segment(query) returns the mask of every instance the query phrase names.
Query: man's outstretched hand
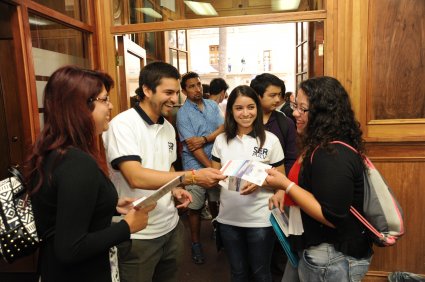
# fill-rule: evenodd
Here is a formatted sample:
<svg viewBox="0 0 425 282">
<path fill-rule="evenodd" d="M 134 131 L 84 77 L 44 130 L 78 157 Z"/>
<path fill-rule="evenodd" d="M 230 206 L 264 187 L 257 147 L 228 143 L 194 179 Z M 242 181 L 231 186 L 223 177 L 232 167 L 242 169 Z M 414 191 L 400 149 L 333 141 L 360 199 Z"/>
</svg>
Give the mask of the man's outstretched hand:
<svg viewBox="0 0 425 282">
<path fill-rule="evenodd" d="M 212 168 L 204 168 L 196 171 L 195 172 L 195 184 L 201 186 L 205 188 L 213 188 L 217 185 L 219 181 L 225 179 L 226 175 L 225 177 L 220 170 Z"/>
</svg>

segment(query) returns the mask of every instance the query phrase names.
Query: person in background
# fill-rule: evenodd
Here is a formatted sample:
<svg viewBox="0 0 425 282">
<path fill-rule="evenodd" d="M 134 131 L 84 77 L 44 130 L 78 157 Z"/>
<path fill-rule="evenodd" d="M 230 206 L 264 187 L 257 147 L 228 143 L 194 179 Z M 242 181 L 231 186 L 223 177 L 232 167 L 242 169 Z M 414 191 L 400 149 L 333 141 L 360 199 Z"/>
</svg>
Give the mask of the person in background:
<svg viewBox="0 0 425 282">
<path fill-rule="evenodd" d="M 256 92 L 258 94 L 263 112 L 263 122 L 266 130 L 270 131 L 278 137 L 285 155 L 285 172 L 287 174 L 297 158 L 296 137 L 296 131 L 294 123 L 287 117 L 280 112 L 275 110 L 280 101 L 279 97 L 283 91 L 285 93 L 285 83 L 273 74 L 264 73 L 259 75 L 258 75 L 251 81 L 250 85 Z"/>
<path fill-rule="evenodd" d="M 275 170 L 269 170 L 266 183 L 276 189 L 283 189 L 300 208 L 304 232 L 296 243 L 291 239 L 293 250 L 298 251 L 300 261 L 296 269 L 288 262 L 282 281 L 361 281 L 367 272 L 373 253 L 372 244 L 363 225 L 350 213 L 350 206 L 363 211 L 364 186 L 363 174 L 365 166 L 360 155 L 365 151 L 360 124 L 355 118 L 348 94 L 339 81 L 331 77 L 317 77 L 301 82 L 293 107 L 301 142 L 301 155 L 292 169 L 298 172 L 289 179 L 283 174 Z M 359 154 L 340 144 L 331 144 L 330 141 L 342 141 L 349 144 L 357 150 Z M 270 206 L 280 206 L 281 200 L 278 195 L 270 200 Z"/>
<path fill-rule="evenodd" d="M 284 96 L 284 102 L 285 102 L 280 110 L 282 112 L 288 117 L 292 119 L 295 124 L 296 122 L 296 121 L 293 115 L 293 110 L 291 106 L 291 104 L 295 103 L 295 94 L 292 92 L 286 92 Z"/>
<path fill-rule="evenodd" d="M 37 230 L 43 241 L 40 248 L 39 261 L 40 281 L 116 281 L 118 272 L 112 272 L 109 258 L 110 248 L 130 238 L 130 234 L 144 229 L 148 223 L 148 213 L 155 205 L 141 209 L 132 208 L 131 202 L 135 199 L 125 198 L 119 199 L 114 186 L 110 180 L 105 158 L 99 142 L 101 133 L 108 129 L 111 110 L 113 106 L 109 101 L 108 91 L 113 87 L 113 80 L 108 74 L 98 71 L 92 71 L 73 66 L 65 66 L 55 71 L 49 78 L 44 91 L 44 126 L 33 147 L 25 168 L 28 191 L 31 195 Z M 120 222 L 111 225 L 112 216 L 118 212 L 126 214 Z"/>
<path fill-rule="evenodd" d="M 202 95 L 203 99 L 209 99 L 210 95 L 210 88 L 208 84 L 202 84 Z"/>
<path fill-rule="evenodd" d="M 222 102 L 219 103 L 219 106 L 221 110 L 221 112 L 225 114 L 227 106 L 227 101 L 229 97 L 227 90 L 225 93 L 224 100 L 223 98 Z"/>
<path fill-rule="evenodd" d="M 183 93 L 187 96 L 187 100 L 179 110 L 177 114 L 177 128 L 180 139 L 183 143 L 183 149 L 182 153 L 183 167 L 186 170 L 195 170 L 208 167 L 211 167 L 211 152 L 214 141 L 217 135 L 223 132 L 223 118 L 220 113 L 219 107 L 214 101 L 202 98 L 202 86 L 199 75 L 194 72 L 188 72 L 182 76 L 181 87 Z M 206 199 L 208 199 L 208 205 L 213 219 L 217 216 L 218 212 L 219 188 L 206 189 L 198 185 L 190 185 L 186 187 L 192 196 L 193 201 L 189 205 L 188 217 L 191 234 L 191 243 L 192 259 L 195 264 L 203 264 L 205 259 L 200 238 L 201 218 L 201 212 L 205 204 Z"/>
<path fill-rule="evenodd" d="M 281 110 L 285 103 L 285 92 L 282 91 L 279 96 L 279 102 L 276 108 L 276 111 L 281 111 Z M 286 86 L 284 86 L 284 82 L 282 80 L 283 85 L 282 88 L 286 89 Z"/>
<path fill-rule="evenodd" d="M 176 159 L 176 137 L 174 128 L 164 117 L 170 116 L 174 106 L 178 100 L 180 74 L 177 69 L 168 63 L 160 62 L 154 62 L 145 66 L 141 71 L 139 77 L 139 87 L 136 91 L 140 101 L 134 107 L 119 114 L 111 121 L 109 129 L 103 135 L 108 162 L 112 168 L 112 178 L 120 195 L 130 196 L 138 198 L 151 195 L 160 187 L 176 177 L 184 175 L 184 185 L 195 184 L 208 187 L 214 187 L 223 177 L 220 171 L 209 168 L 191 171 L 175 172 L 172 164 Z M 178 268 L 183 258 L 184 246 L 184 227 L 179 219 L 177 208 L 186 207 L 193 198 L 185 189 L 175 188 L 167 195 L 158 200 L 156 209 L 151 213 L 148 225 L 145 229 L 131 236 L 131 240 L 121 243 L 118 247 L 119 262 L 121 281 L 137 282 L 158 281 L 176 281 Z M 174 199 L 182 203 L 175 207 Z"/>
<path fill-rule="evenodd" d="M 220 78 L 216 78 L 212 79 L 209 85 L 210 93 L 210 97 L 208 98 L 214 101 L 218 104 L 220 104 L 225 98 L 226 97 L 229 86 L 224 79 Z"/>
<path fill-rule="evenodd" d="M 224 250 L 228 257 L 231 269 L 231 281 L 253 281 L 272 282 L 270 267 L 272 252 L 275 241 L 274 231 L 269 220 L 270 214 L 268 207 L 268 199 L 275 193 L 272 189 L 249 183 L 239 191 L 235 191 L 221 188 L 219 213 L 217 217 L 218 227 L 218 234 L 223 242 Z M 269 164 L 281 173 L 284 173 L 283 161 L 284 157 L 283 150 L 277 137 L 264 129 L 261 104 L 257 94 L 251 87 L 244 85 L 237 87 L 231 92 L 227 106 L 224 126 L 225 132 L 217 137 L 212 150 L 212 167 L 219 169 L 229 160 L 251 160 Z M 283 191 L 278 191 L 281 199 L 283 199 Z"/>
<path fill-rule="evenodd" d="M 211 81 L 209 86 L 210 88 L 210 95 L 209 99 L 215 101 L 219 106 L 221 102 L 222 103 L 225 98 L 227 94 L 227 91 L 229 87 L 225 80 L 221 78 L 216 78 L 212 80 Z M 220 106 L 220 110 L 223 117 L 225 112 L 223 111 L 221 107 Z"/>
</svg>

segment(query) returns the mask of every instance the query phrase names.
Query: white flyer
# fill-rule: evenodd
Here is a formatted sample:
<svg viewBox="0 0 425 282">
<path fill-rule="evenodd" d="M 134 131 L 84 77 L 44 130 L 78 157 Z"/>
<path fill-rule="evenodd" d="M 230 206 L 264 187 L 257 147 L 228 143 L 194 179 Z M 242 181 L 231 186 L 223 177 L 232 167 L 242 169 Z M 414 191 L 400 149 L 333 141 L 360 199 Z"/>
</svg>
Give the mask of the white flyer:
<svg viewBox="0 0 425 282">
<path fill-rule="evenodd" d="M 185 175 L 180 175 L 182 176 L 178 176 L 162 186 L 154 193 L 148 197 L 142 197 L 133 202 L 133 206 L 135 207 L 136 206 L 141 207 L 150 205 L 157 202 L 163 196 L 168 193 L 174 188 L 183 182 L 184 176 Z"/>
<path fill-rule="evenodd" d="M 271 169 L 271 166 L 257 161 L 247 160 L 228 160 L 221 168 L 223 175 L 230 176 L 224 181 L 220 181 L 219 184 L 225 188 L 231 190 L 238 191 L 248 182 L 254 183 L 259 186 L 262 186 L 268 174 L 267 175 L 266 169 Z"/>
</svg>

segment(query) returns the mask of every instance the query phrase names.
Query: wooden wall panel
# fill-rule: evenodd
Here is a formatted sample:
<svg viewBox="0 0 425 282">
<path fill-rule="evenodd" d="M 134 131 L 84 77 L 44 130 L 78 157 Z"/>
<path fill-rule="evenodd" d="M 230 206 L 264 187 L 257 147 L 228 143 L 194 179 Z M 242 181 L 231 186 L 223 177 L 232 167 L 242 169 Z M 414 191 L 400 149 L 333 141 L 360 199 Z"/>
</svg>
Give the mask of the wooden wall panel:
<svg viewBox="0 0 425 282">
<path fill-rule="evenodd" d="M 371 104 L 370 119 L 412 119 L 425 118 L 425 100 L 422 96 L 425 92 L 425 85 L 422 80 L 425 76 L 425 49 L 424 45 L 425 37 L 425 0 L 412 0 L 396 1 L 380 0 L 378 1 L 370 1 L 369 10 L 369 33 L 372 41 L 369 47 L 370 67 L 370 90 Z"/>
<path fill-rule="evenodd" d="M 383 0 L 327 0 L 327 18 L 325 24 L 325 74 L 336 77 L 348 91 L 357 117 L 361 123 L 367 143 L 368 154 L 392 187 L 404 210 L 405 215 L 406 233 L 394 247 L 386 248 L 375 247 L 375 254 L 369 271 L 364 281 L 387 281 L 388 273 L 396 271 L 404 271 L 425 274 L 425 244 L 422 239 L 425 229 L 422 219 L 425 212 L 425 196 L 423 192 L 425 185 L 425 179 L 422 175 L 425 170 L 425 118 L 406 119 L 406 114 L 397 115 L 396 111 L 408 111 L 417 106 L 424 110 L 423 86 L 416 87 L 422 80 L 418 77 L 425 77 L 422 72 L 424 51 L 423 18 L 425 2 L 414 0 L 393 1 Z M 384 110 L 395 114 L 384 119 L 372 119 L 375 106 L 372 102 L 371 96 L 376 97 L 389 105 L 397 98 L 397 105 Z M 417 100 L 415 105 L 406 106 L 403 100 Z M 410 74 L 418 71 L 419 76 Z M 405 23 L 405 29 L 399 29 Z M 408 46 L 402 46 L 404 41 Z M 407 61 L 403 66 L 402 60 Z"/>
<path fill-rule="evenodd" d="M 425 175 L 421 172 L 425 171 L 425 144 L 421 142 L 369 142 L 367 145 L 367 154 L 384 177 L 391 188 L 403 209 L 405 221 L 405 234 L 395 246 L 384 248 L 374 247 L 375 254 L 365 281 L 387 281 L 388 274 L 395 271 L 403 271 L 421 274 L 425 274 L 425 266 L 423 262 L 425 255 L 425 243 L 423 240 L 423 235 L 425 231 L 425 224 L 422 223 L 425 212 L 425 195 L 422 190 L 425 186 Z"/>
<path fill-rule="evenodd" d="M 424 259 L 425 257 L 425 242 L 422 235 L 425 234 L 425 224 L 423 224 L 423 216 L 425 213 L 425 193 L 423 193 L 423 187 L 425 187 L 425 174 L 421 173 L 412 173 L 417 172 L 425 171 L 425 161 L 415 161 L 401 160 L 399 161 L 375 161 L 374 163 L 390 184 L 396 197 L 399 201 L 403 209 L 405 220 L 405 227 L 406 233 L 394 247 L 386 248 L 379 248 L 375 247 L 375 255 L 370 270 L 389 271 L 387 272 L 398 271 L 406 271 L 416 273 L 425 273 Z"/>
</svg>

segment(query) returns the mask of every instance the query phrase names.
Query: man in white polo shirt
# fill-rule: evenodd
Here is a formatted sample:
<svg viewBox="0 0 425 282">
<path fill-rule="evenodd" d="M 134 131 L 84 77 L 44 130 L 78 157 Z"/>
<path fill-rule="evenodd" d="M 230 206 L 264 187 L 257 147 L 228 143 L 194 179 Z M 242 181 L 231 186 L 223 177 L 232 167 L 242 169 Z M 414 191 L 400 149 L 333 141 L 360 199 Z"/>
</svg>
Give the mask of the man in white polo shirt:
<svg viewBox="0 0 425 282">
<path fill-rule="evenodd" d="M 140 100 L 134 107 L 116 116 L 111 122 L 108 130 L 103 136 L 108 161 L 113 168 L 111 178 L 117 188 L 119 196 L 124 196 L 138 198 L 150 195 L 161 186 L 177 176 L 185 174 L 184 184 L 195 184 L 207 187 L 214 187 L 223 177 L 219 171 L 210 168 L 196 171 L 175 172 L 172 164 L 176 159 L 176 138 L 174 128 L 164 117 L 171 115 L 173 107 L 177 102 L 180 89 L 179 83 L 180 75 L 175 67 L 163 62 L 154 62 L 144 67 L 140 73 L 139 80 L 139 87 L 136 91 Z M 183 235 L 184 229 L 179 219 L 172 195 L 182 202 L 181 206 L 187 206 L 191 198 L 190 194 L 182 189 L 174 189 L 170 195 L 166 195 L 159 200 L 156 207 L 149 215 L 148 226 L 141 232 L 131 235 L 131 240 L 118 245 L 120 279 L 125 282 L 170 281 L 177 281 L 177 270 L 182 258 L 184 240 Z"/>
</svg>

